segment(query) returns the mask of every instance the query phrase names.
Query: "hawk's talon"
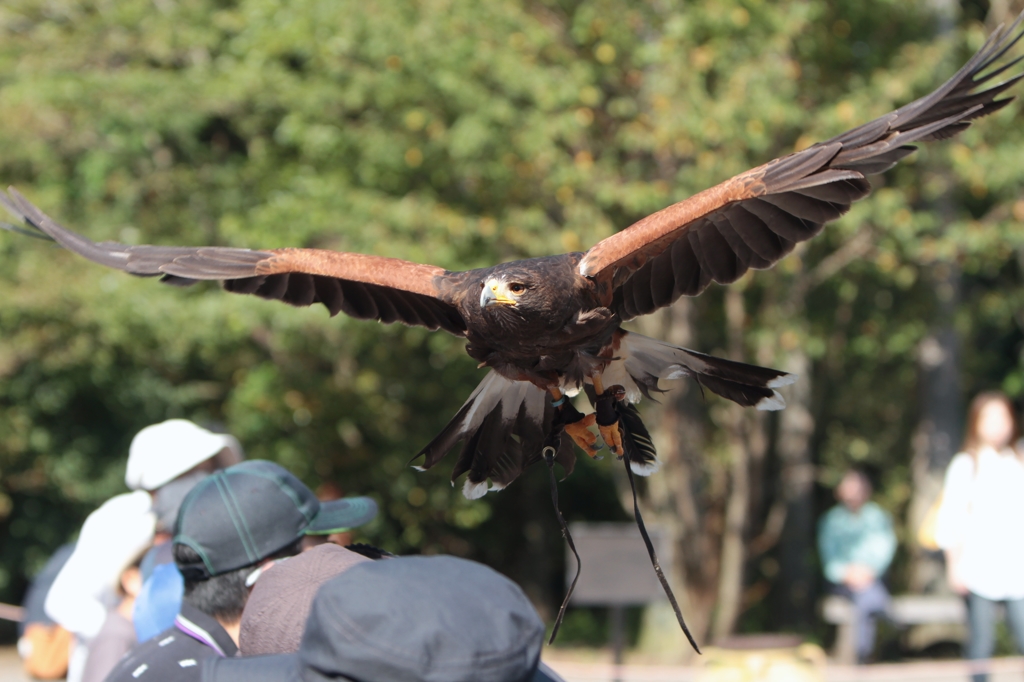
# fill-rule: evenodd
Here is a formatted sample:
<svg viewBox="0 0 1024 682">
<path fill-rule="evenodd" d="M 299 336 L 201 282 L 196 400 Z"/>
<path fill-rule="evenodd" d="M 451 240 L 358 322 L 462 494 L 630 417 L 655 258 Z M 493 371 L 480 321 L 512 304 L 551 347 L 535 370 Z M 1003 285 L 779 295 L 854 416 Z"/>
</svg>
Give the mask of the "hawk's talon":
<svg viewBox="0 0 1024 682">
<path fill-rule="evenodd" d="M 599 425 L 598 429 L 606 445 L 610 451 L 618 457 L 621 457 L 624 451 L 621 431 L 619 427 L 619 421 L 617 420 L 609 425 Z"/>
<path fill-rule="evenodd" d="M 598 393 L 594 402 L 597 426 L 605 444 L 612 453 L 621 458 L 624 452 L 622 436 L 619 419 L 615 406 L 615 401 L 625 398 L 625 390 L 618 384 Z M 595 391 L 600 382 L 595 378 Z"/>
<path fill-rule="evenodd" d="M 578 446 L 590 456 L 595 457 L 600 449 L 597 443 L 597 437 L 588 429 L 596 422 L 596 415 L 591 413 L 579 420 L 565 425 L 564 429 Z"/>
</svg>

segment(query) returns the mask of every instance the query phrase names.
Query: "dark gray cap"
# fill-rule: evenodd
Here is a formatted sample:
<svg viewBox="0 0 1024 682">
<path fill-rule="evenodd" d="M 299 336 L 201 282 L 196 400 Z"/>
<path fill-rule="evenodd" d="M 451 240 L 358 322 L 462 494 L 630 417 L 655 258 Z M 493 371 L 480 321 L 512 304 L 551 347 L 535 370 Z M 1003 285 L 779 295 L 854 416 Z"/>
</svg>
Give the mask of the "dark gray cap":
<svg viewBox="0 0 1024 682">
<path fill-rule="evenodd" d="M 374 518 L 377 512 L 376 502 L 366 497 L 352 497 L 321 503 L 312 491 L 283 467 L 269 461 L 249 460 L 212 474 L 195 485 L 182 502 L 177 521 L 174 543 L 187 545 L 197 552 L 202 561 L 189 565 L 178 565 L 187 580 L 201 580 L 256 563 L 293 543 L 306 534 L 329 534 L 359 526 Z"/>
<path fill-rule="evenodd" d="M 358 564 L 325 584 L 317 593 L 298 654 L 230 659 L 208 659 L 203 662 L 203 682 L 268 682 L 346 680 L 373 682 L 539 682 L 559 679 L 555 675 L 537 669 L 545 628 L 533 607 L 516 584 L 484 565 L 452 557 L 410 557 Z"/>
</svg>

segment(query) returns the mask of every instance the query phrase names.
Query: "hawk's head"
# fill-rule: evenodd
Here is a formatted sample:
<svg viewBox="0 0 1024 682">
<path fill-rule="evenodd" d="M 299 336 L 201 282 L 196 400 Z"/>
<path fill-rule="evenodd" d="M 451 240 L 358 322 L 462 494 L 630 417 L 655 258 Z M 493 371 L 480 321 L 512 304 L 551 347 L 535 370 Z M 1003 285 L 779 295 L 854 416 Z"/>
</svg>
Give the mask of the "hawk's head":
<svg viewBox="0 0 1024 682">
<path fill-rule="evenodd" d="M 505 263 L 482 272 L 475 285 L 480 287 L 476 293 L 479 307 L 471 315 L 482 312 L 482 320 L 500 324 L 503 329 L 514 323 L 520 334 L 529 334 L 531 330 L 522 328 L 523 324 L 536 326 L 537 332 L 563 326 L 568 318 L 581 308 L 575 264 L 578 260 L 573 254 Z"/>
<path fill-rule="evenodd" d="M 483 282 L 480 297 L 480 306 L 485 309 L 494 306 L 507 306 L 518 307 L 520 303 L 529 298 L 529 291 L 535 287 L 523 277 L 493 276 L 488 278 Z"/>
</svg>

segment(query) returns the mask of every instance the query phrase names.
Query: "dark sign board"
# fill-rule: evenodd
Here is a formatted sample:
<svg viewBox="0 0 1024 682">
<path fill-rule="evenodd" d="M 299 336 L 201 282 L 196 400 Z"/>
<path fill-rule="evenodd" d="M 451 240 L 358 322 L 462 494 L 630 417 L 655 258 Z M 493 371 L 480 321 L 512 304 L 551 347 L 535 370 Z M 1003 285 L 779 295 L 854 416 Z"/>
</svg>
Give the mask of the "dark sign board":
<svg viewBox="0 0 1024 682">
<path fill-rule="evenodd" d="M 629 523 L 572 523 L 570 530 L 582 562 L 582 571 L 571 604 L 579 606 L 591 605 L 595 606 L 638 605 L 667 599 L 655 573 L 643 540 L 636 525 Z M 649 532 L 663 570 L 669 578 L 672 574 L 672 557 L 666 534 L 656 527 L 648 527 Z M 576 563 L 571 551 L 567 549 L 566 570 L 566 584 L 570 584 L 575 574 Z"/>
</svg>

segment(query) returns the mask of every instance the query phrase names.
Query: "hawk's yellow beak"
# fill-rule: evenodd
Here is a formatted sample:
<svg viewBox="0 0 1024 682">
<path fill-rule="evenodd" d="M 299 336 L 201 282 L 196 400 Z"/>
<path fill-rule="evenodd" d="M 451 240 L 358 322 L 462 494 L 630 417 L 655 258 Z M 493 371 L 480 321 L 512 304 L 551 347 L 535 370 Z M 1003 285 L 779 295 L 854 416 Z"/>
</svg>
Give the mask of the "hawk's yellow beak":
<svg viewBox="0 0 1024 682">
<path fill-rule="evenodd" d="M 485 284 L 481 293 L 480 304 L 481 308 L 485 308 L 494 305 L 516 305 L 517 301 L 509 292 L 505 283 L 499 280 L 488 280 Z"/>
</svg>

